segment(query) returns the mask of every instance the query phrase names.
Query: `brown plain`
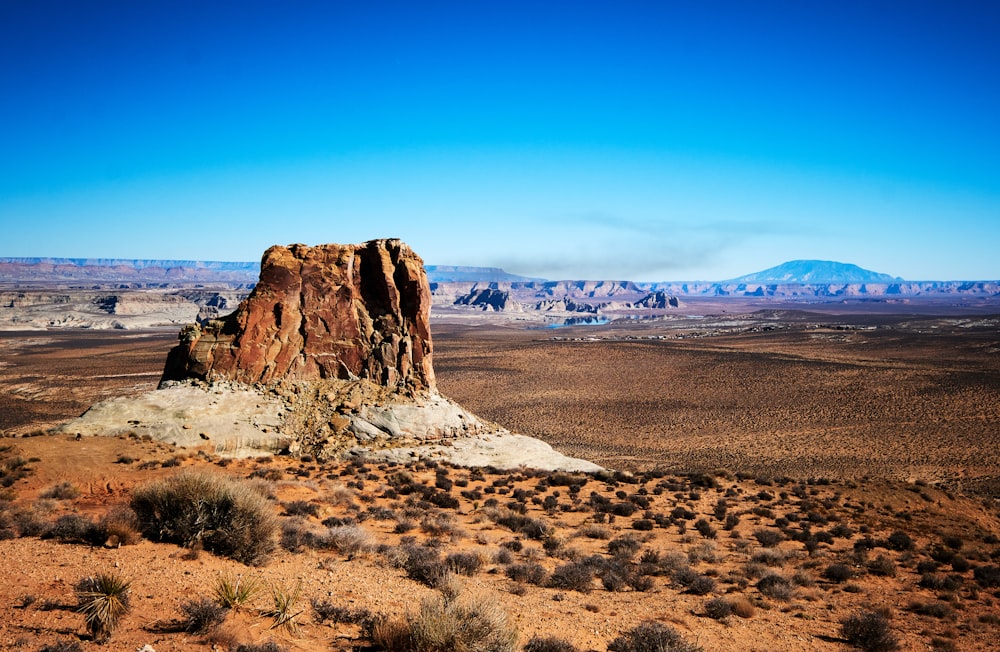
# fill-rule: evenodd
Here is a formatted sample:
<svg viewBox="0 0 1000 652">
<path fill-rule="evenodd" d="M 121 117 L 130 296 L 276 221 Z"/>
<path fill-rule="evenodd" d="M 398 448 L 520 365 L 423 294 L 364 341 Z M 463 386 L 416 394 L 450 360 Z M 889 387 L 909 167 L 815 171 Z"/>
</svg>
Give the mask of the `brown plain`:
<svg viewBox="0 0 1000 652">
<path fill-rule="evenodd" d="M 438 389 L 479 415 L 609 467 L 656 473 L 587 479 L 576 492 L 542 474 L 441 469 L 422 464 L 405 470 L 416 485 L 432 488 L 446 475 L 457 506 L 440 509 L 388 491 L 401 468 L 289 458 L 231 461 L 133 438 L 75 438 L 43 434 L 44 429 L 80 413 L 96 400 L 155 388 L 176 333 L 45 332 L 0 334 L 0 462 L 20 458 L 29 472 L 4 491 L 0 514 L 16 524 L 19 513 L 50 523 L 69 513 L 96 520 L 116 505 L 127 504 L 133 487 L 186 469 L 267 480 L 278 516 L 295 500 L 313 504 L 315 515 L 279 517 L 284 526 L 323 531 L 323 519 L 356 519 L 373 545 L 355 556 L 320 549 L 278 550 L 261 569 L 151 541 L 111 548 L 28 536 L 0 540 L 0 649 L 39 649 L 44 645 L 79 643 L 82 649 L 222 650 L 272 640 L 290 651 L 347 650 L 368 644 L 357 626 L 315 621 L 310 598 L 399 618 L 436 593 L 390 561 L 405 535 L 446 554 L 471 552 L 484 566 L 461 581 L 467 594 L 485 595 L 506 610 L 524 645 L 532 635 L 559 636 L 582 650 L 603 650 L 611 639 L 646 619 L 667 623 L 707 650 L 846 650 L 839 621 L 863 609 L 886 614 L 901 650 L 989 650 L 1000 640 L 1000 589 L 976 575 L 976 568 L 996 568 L 1000 552 L 996 488 L 1000 399 L 1000 340 L 995 319 L 885 318 L 874 329 L 824 327 L 813 320 L 789 319 L 776 328 L 732 332 L 647 326 L 526 330 L 489 324 L 433 324 Z M 538 563 L 549 576 L 563 565 L 595 555 L 611 560 L 610 543 L 631 534 L 647 554 L 684 566 L 715 584 L 706 595 L 686 586 L 678 569 L 651 576 L 645 589 L 610 590 L 595 578 L 584 591 L 526 584 L 508 578 L 510 563 Z M 302 588 L 298 633 L 271 629 L 266 591 L 210 636 L 183 632 L 182 603 L 210 594 L 219 574 L 251 576 L 267 587 Z M 71 587 L 81 577 L 114 569 L 133 579 L 133 608 L 107 646 L 85 636 Z M 532 539 L 492 521 L 484 504 L 491 497 L 550 528 L 545 540 Z M 709 618 L 708 601 L 724 597 L 749 617 Z M 600 502 L 646 504 L 633 514 L 597 517 Z M 772 571 L 790 580 L 784 596 L 757 583 Z M 77 497 L 42 498 L 63 482 L 79 489 Z M 717 510 L 721 499 L 739 522 L 727 531 Z M 830 566 L 847 566 L 855 577 L 846 582 L 831 579 Z M 756 537 L 758 532 L 784 533 L 773 549 Z M 822 535 L 814 545 L 790 538 L 809 529 Z M 902 532 L 913 541 L 910 549 L 885 547 Z M 948 550 L 966 562 L 933 562 Z M 515 539 L 524 547 L 502 560 L 503 552 Z M 418 524 L 409 532 L 397 525 L 408 517 Z"/>
</svg>

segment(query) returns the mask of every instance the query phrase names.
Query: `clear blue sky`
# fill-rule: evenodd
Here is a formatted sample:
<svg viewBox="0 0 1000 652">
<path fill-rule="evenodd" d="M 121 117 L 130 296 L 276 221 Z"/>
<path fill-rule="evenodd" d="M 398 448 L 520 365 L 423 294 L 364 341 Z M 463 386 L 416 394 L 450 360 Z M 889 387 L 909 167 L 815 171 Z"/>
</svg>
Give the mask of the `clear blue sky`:
<svg viewBox="0 0 1000 652">
<path fill-rule="evenodd" d="M 377 237 L 403 237 L 428 263 L 501 266 L 513 272 L 552 278 L 628 278 L 638 280 L 720 280 L 799 258 L 837 260 L 912 279 L 1000 279 L 1000 1 L 880 2 L 582 2 L 210 2 L 0 0 L 0 256 L 40 256 L 255 260 L 272 243 L 358 242 Z"/>
</svg>

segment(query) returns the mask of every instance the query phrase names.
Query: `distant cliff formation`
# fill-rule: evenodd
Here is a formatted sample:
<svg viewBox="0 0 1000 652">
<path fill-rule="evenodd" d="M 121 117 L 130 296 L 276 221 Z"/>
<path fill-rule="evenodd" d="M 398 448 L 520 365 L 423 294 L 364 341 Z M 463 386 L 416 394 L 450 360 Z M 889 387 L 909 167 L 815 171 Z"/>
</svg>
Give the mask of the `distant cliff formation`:
<svg viewBox="0 0 1000 652">
<path fill-rule="evenodd" d="M 182 329 L 179 345 L 170 352 L 163 380 L 194 378 L 268 384 L 278 380 L 367 379 L 386 387 L 409 391 L 434 390 L 429 319 L 431 296 L 422 260 L 400 240 L 372 240 L 359 245 L 275 246 L 266 251 L 261 262 L 260 279 L 253 292 L 227 317 Z"/>
</svg>

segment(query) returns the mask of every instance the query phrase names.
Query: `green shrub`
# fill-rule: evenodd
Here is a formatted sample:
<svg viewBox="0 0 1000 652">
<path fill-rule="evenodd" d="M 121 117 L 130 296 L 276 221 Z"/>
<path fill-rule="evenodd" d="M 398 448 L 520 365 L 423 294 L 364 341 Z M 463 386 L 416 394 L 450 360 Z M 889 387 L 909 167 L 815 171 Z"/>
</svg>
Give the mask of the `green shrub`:
<svg viewBox="0 0 1000 652">
<path fill-rule="evenodd" d="M 275 548 L 276 519 L 272 507 L 263 496 L 242 481 L 204 473 L 184 472 L 173 477 L 138 488 L 134 492 L 131 505 L 137 515 L 141 531 L 151 540 L 172 542 L 187 546 L 201 544 L 206 550 L 229 557 L 246 564 L 261 565 Z"/>
<path fill-rule="evenodd" d="M 258 592 L 260 585 L 254 578 L 247 578 L 240 576 L 220 575 L 217 580 L 213 592 L 216 602 L 225 609 L 238 609 L 248 604 Z"/>
</svg>

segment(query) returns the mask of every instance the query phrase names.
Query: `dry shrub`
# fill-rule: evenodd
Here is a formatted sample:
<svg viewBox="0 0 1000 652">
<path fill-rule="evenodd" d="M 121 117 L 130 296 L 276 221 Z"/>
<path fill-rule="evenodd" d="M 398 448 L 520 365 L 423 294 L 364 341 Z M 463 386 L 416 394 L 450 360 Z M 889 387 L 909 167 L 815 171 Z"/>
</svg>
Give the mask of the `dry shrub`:
<svg viewBox="0 0 1000 652">
<path fill-rule="evenodd" d="M 180 610 L 185 618 L 185 631 L 198 634 L 205 634 L 219 627 L 224 621 L 229 610 L 212 599 L 202 597 L 182 603 Z"/>
<path fill-rule="evenodd" d="M 878 576 L 894 577 L 896 574 L 896 564 L 892 559 L 885 555 L 879 555 L 867 563 L 867 569 L 870 574 Z"/>
<path fill-rule="evenodd" d="M 602 540 L 607 540 L 611 538 L 611 531 L 606 527 L 599 524 L 586 524 L 579 527 L 573 535 L 576 536 Z M 548 640 L 546 639 L 538 639 L 541 640 Z"/>
<path fill-rule="evenodd" d="M 139 520 L 134 510 L 125 505 L 111 507 L 98 523 L 98 527 L 104 538 L 106 544 L 114 546 L 121 545 L 134 545 L 141 539 Z"/>
<path fill-rule="evenodd" d="M 541 585 L 545 583 L 547 578 L 547 573 L 544 567 L 537 563 L 531 562 L 512 564 L 506 568 L 505 573 L 511 580 L 521 583 L 528 583 L 536 585 Z"/>
<path fill-rule="evenodd" d="M 333 549 L 351 558 L 371 551 L 374 547 L 374 539 L 364 527 L 356 525 L 345 525 L 330 528 L 321 538 L 321 546 Z"/>
<path fill-rule="evenodd" d="M 792 586 L 790 581 L 786 578 L 775 573 L 769 573 L 758 581 L 757 588 L 762 594 L 773 599 L 784 601 L 790 600 L 792 594 Z"/>
<path fill-rule="evenodd" d="M 898 649 L 898 642 L 890 630 L 887 618 L 879 613 L 868 611 L 861 611 L 843 620 L 841 624 L 841 635 L 851 644 L 867 652 L 891 652 Z"/>
<path fill-rule="evenodd" d="M 853 570 L 844 564 L 834 563 L 827 566 L 824 570 L 822 574 L 824 578 L 834 583 L 842 583 L 853 578 L 855 574 Z"/>
<path fill-rule="evenodd" d="M 544 540 L 550 532 L 550 527 L 543 521 L 517 513 L 507 508 L 500 507 L 484 510 L 485 515 L 497 524 L 536 540 Z"/>
<path fill-rule="evenodd" d="M 62 482 L 40 493 L 39 497 L 43 499 L 64 500 L 68 500 L 76 498 L 80 496 L 81 492 L 79 488 L 69 482 Z"/>
<path fill-rule="evenodd" d="M 456 574 L 470 576 L 474 575 L 481 569 L 483 562 L 482 558 L 477 553 L 463 552 L 456 552 L 448 555 L 445 559 L 445 563 L 450 571 Z"/>
<path fill-rule="evenodd" d="M 746 619 L 752 618 L 755 615 L 756 609 L 752 602 L 744 596 L 739 596 L 730 600 L 731 609 L 733 614 L 741 618 Z"/>
<path fill-rule="evenodd" d="M 207 550 L 232 558 L 243 563 L 257 565 L 264 563 L 275 546 L 276 517 L 272 508 L 265 498 L 243 482 L 226 477 L 204 473 L 183 472 L 175 476 L 137 488 L 134 492 L 131 505 L 138 517 L 142 532 L 152 540 L 172 542 L 187 546 L 199 543 Z"/>
<path fill-rule="evenodd" d="M 497 601 L 483 596 L 475 596 L 450 601 L 438 598 L 425 601 L 416 615 L 411 615 L 402 620 L 384 620 L 375 624 L 373 628 L 373 642 L 383 649 L 401 652 L 512 652 L 516 649 L 517 631 L 508 621 L 507 616 Z"/>
<path fill-rule="evenodd" d="M 523 652 L 578 652 L 578 648 L 567 641 L 556 637 L 541 637 L 534 635 L 523 648 Z"/>
<path fill-rule="evenodd" d="M 653 621 L 646 621 L 611 641 L 608 645 L 608 652 L 701 652 L 703 648 L 684 639 L 677 630 L 670 626 Z"/>
<path fill-rule="evenodd" d="M 53 538 L 63 542 L 97 542 L 101 537 L 96 524 L 88 518 L 78 514 L 66 514 L 59 517 L 54 523 L 50 524 L 42 534 L 42 538 Z"/>
<path fill-rule="evenodd" d="M 718 620 L 724 619 L 731 615 L 732 611 L 732 603 L 725 598 L 717 597 L 707 601 L 705 605 L 705 614 L 709 617 Z"/>
<path fill-rule="evenodd" d="M 335 623 L 357 624 L 363 627 L 374 622 L 374 616 L 368 609 L 347 607 L 336 605 L 327 600 L 314 599 L 311 602 L 315 622 L 320 623 L 328 621 Z"/>
<path fill-rule="evenodd" d="M 589 592 L 593 587 L 593 579 L 595 574 L 593 567 L 587 564 L 578 562 L 572 562 L 556 568 L 549 579 L 548 585 L 553 588 L 572 590 L 580 592 Z"/>
</svg>

